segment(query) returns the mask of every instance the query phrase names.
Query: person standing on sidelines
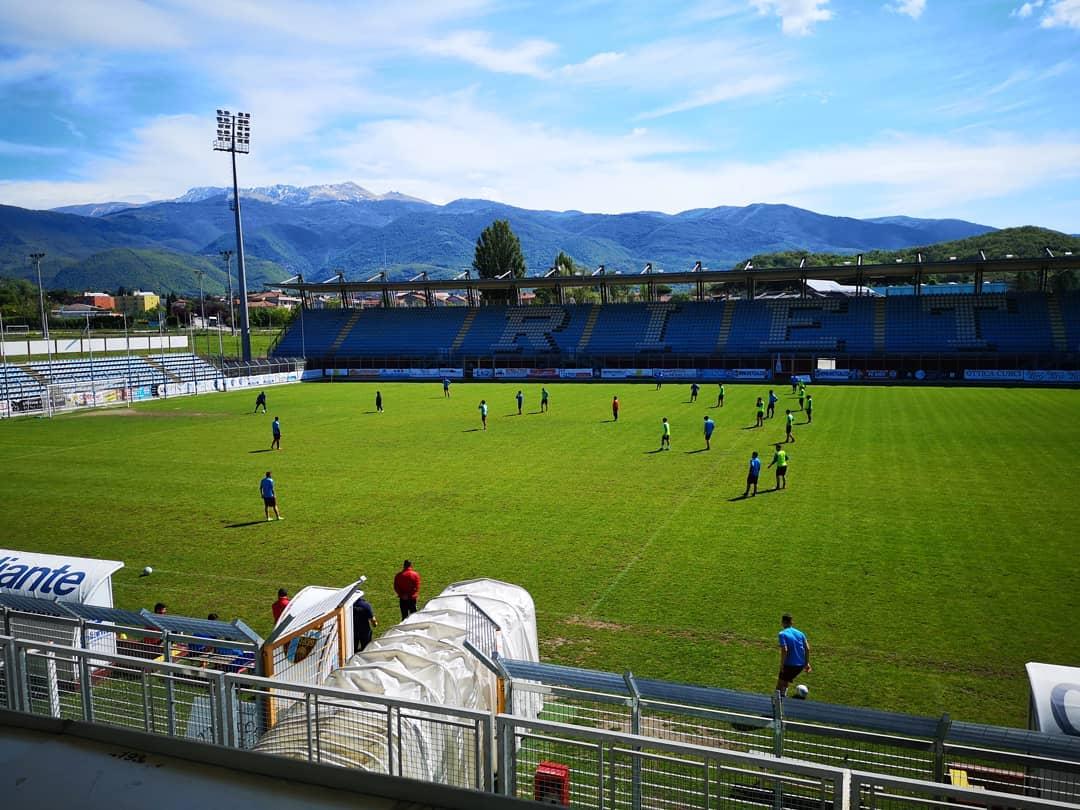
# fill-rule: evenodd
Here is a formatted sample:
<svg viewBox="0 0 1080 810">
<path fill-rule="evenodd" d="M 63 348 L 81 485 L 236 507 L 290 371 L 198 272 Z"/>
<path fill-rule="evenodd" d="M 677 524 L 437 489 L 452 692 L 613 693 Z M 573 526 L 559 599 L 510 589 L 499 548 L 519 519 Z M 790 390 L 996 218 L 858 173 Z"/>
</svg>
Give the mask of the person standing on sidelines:
<svg viewBox="0 0 1080 810">
<path fill-rule="evenodd" d="M 743 497 L 756 496 L 761 466 L 761 461 L 758 455 L 757 451 L 753 451 L 750 459 L 746 487 Z M 753 486 L 753 493 L 749 492 Z"/>
<path fill-rule="evenodd" d="M 698 395 L 700 388 L 698 384 L 695 382 L 690 385 L 690 403 L 694 403 L 697 401 Z"/>
<path fill-rule="evenodd" d="M 789 408 L 786 412 L 786 434 L 785 443 L 795 442 L 795 438 L 793 434 L 794 415 Z"/>
<path fill-rule="evenodd" d="M 258 413 L 260 406 L 264 415 L 267 411 L 266 406 L 266 396 L 265 391 L 261 391 L 257 396 L 254 413 Z"/>
<path fill-rule="evenodd" d="M 660 390 L 662 386 L 663 372 L 658 370 L 655 374 L 655 390 Z"/>
<path fill-rule="evenodd" d="M 789 459 L 786 451 L 782 449 L 782 444 L 776 443 L 774 456 L 768 467 L 776 466 L 776 490 L 786 489 L 786 477 Z"/>
<path fill-rule="evenodd" d="M 354 644 L 354 652 L 360 652 L 372 641 L 373 635 L 372 628 L 378 626 L 378 622 L 370 603 L 361 595 L 353 602 L 352 613 Z"/>
<path fill-rule="evenodd" d="M 519 389 L 515 397 L 517 406 L 517 414 L 522 416 L 523 400 L 523 392 Z"/>
<path fill-rule="evenodd" d="M 763 399 L 759 396 L 756 401 L 756 423 L 755 427 L 763 427 L 765 408 Z"/>
<path fill-rule="evenodd" d="M 618 421 L 620 408 L 620 404 L 617 396 L 614 396 L 612 402 L 612 411 L 613 421 L 616 422 Z"/>
<path fill-rule="evenodd" d="M 715 422 L 707 414 L 704 418 L 704 431 L 705 447 L 706 451 L 711 449 L 711 437 L 715 429 Z"/>
<path fill-rule="evenodd" d="M 487 427 L 488 405 L 486 404 L 486 400 L 481 400 L 481 401 L 478 407 L 480 414 L 482 422 L 482 429 L 486 431 Z"/>
<path fill-rule="evenodd" d="M 377 413 L 383 413 L 383 401 L 381 391 L 377 391 L 376 394 L 375 404 Z"/>
<path fill-rule="evenodd" d="M 272 603 L 271 608 L 272 613 L 275 624 L 277 623 L 288 605 L 290 600 L 287 589 L 279 588 L 276 601 Z"/>
<path fill-rule="evenodd" d="M 670 450 L 670 424 L 667 417 L 662 417 L 662 432 L 660 448 L 662 450 Z"/>
<path fill-rule="evenodd" d="M 417 611 L 417 599 L 420 591 L 421 579 L 419 574 L 413 569 L 411 561 L 407 559 L 403 561 L 403 569 L 394 577 L 394 589 L 398 597 L 402 621 Z"/>
<path fill-rule="evenodd" d="M 272 441 L 270 449 L 276 449 L 280 450 L 281 430 L 279 418 L 275 415 L 272 425 Z"/>
<path fill-rule="evenodd" d="M 444 394 L 444 398 L 450 398 L 450 380 L 448 377 L 444 377 L 442 381 L 443 390 Z"/>
<path fill-rule="evenodd" d="M 277 504 L 275 483 L 272 477 L 271 471 L 268 470 L 260 483 L 260 490 L 264 503 L 264 510 L 267 522 L 273 520 L 270 516 L 270 511 L 272 508 L 277 520 L 282 520 Z"/>
<path fill-rule="evenodd" d="M 807 424 L 812 423 L 812 417 L 813 403 L 812 396 L 808 394 L 806 398 L 806 405 L 805 409 L 807 417 Z"/>
<path fill-rule="evenodd" d="M 775 406 L 778 400 L 774 390 L 770 389 L 768 396 L 767 415 L 766 413 L 767 418 L 774 418 L 775 414 Z"/>
<path fill-rule="evenodd" d="M 725 391 L 725 387 L 723 383 L 720 383 L 718 392 L 717 407 L 724 407 Z"/>
<path fill-rule="evenodd" d="M 803 411 L 804 405 L 804 400 L 806 393 L 806 387 L 804 382 L 800 381 L 798 389 L 798 393 L 799 409 Z"/>
<path fill-rule="evenodd" d="M 810 646 L 806 637 L 803 633 L 793 626 L 792 616 L 786 613 L 781 617 L 782 629 L 778 634 L 778 639 L 780 650 L 780 666 L 776 688 L 781 697 L 786 696 L 787 687 L 803 672 L 811 672 L 810 659 Z"/>
<path fill-rule="evenodd" d="M 549 393 L 546 387 L 542 387 L 541 392 L 541 397 L 540 412 L 547 412 L 549 407 Z"/>
<path fill-rule="evenodd" d="M 791 377 L 791 392 L 792 394 L 796 393 L 798 385 L 798 380 L 797 376 L 793 374 Z"/>
</svg>

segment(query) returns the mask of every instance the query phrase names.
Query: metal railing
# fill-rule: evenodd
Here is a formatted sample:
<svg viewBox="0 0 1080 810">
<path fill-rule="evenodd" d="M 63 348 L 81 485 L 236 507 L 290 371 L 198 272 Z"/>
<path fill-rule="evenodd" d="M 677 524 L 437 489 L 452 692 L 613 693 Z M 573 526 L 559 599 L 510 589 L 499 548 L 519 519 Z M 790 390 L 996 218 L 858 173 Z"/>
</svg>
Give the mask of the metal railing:
<svg viewBox="0 0 1080 810">
<path fill-rule="evenodd" d="M 491 713 L 307 685 L 283 684 L 271 679 L 61 645 L 38 639 L 0 638 L 0 705 L 31 714 L 117 726 L 319 763 L 341 766 L 491 792 L 494 788 L 494 721 Z M 268 729 L 271 705 L 276 709 L 277 723 Z"/>
<path fill-rule="evenodd" d="M 1031 809 L 1077 807 L 1066 785 L 1042 778 L 1047 771 L 1076 769 L 1078 763 L 1028 757 L 1022 790 L 1003 791 L 946 784 L 785 757 L 760 747 L 775 726 L 737 711 L 706 718 L 735 728 L 756 722 L 748 743 L 702 738 L 706 744 L 650 736 L 663 728 L 645 723 L 645 733 L 630 733 L 622 720 L 605 728 L 424 703 L 338 689 L 290 683 L 285 690 L 273 679 L 58 644 L 42 638 L 22 639 L 0 636 L 0 705 L 30 714 L 83 721 L 209 742 L 228 747 L 474 789 L 542 800 L 554 799 L 552 783 L 541 778 L 546 769 L 564 773 L 571 806 L 605 810 L 672 810 L 697 807 L 848 808 L 974 807 Z M 1002 753 L 971 748 L 969 756 L 995 761 Z M 271 703 L 278 721 L 269 728 Z M 618 716 L 626 717 L 625 701 Z M 548 695 L 558 705 L 559 694 Z"/>
<path fill-rule="evenodd" d="M 942 783 L 954 780 L 982 789 L 1022 796 L 1048 796 L 1080 804 L 1080 758 L 1031 754 L 1019 742 L 1011 748 L 1004 740 L 1007 730 L 951 722 L 947 715 L 937 720 L 879 713 L 878 727 L 859 727 L 861 710 L 846 708 L 847 722 L 807 718 L 808 710 L 828 707 L 722 690 L 692 690 L 703 693 L 698 705 L 643 697 L 633 675 L 581 672 L 582 684 L 572 686 L 544 683 L 538 671 L 511 677 L 507 711 L 522 717 L 539 697 L 544 702 L 540 720 L 617 733 L 637 733 L 655 739 L 710 748 L 783 757 L 886 776 Z"/>
<path fill-rule="evenodd" d="M 559 795 L 537 777 L 554 763 L 568 767 L 570 806 L 618 810 L 671 810 L 689 808 L 741 807 L 874 809 L 963 806 L 989 808 L 1061 808 L 1077 806 L 1067 802 L 970 789 L 771 756 L 762 753 L 734 751 L 564 724 L 500 715 L 496 718 L 501 791 L 508 796 L 561 803 Z"/>
</svg>

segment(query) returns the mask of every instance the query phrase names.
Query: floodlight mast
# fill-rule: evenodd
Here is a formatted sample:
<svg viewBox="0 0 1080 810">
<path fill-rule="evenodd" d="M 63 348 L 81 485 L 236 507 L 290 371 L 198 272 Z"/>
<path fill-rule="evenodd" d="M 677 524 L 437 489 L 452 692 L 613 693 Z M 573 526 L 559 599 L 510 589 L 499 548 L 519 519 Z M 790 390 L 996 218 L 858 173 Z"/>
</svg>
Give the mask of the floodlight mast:
<svg viewBox="0 0 1080 810">
<path fill-rule="evenodd" d="M 239 112 L 234 115 L 227 110 L 217 109 L 217 137 L 213 144 L 213 150 L 229 152 L 231 156 L 236 239 L 236 249 L 240 306 L 240 318 L 242 357 L 246 363 L 252 360 L 251 349 L 244 252 L 242 235 L 241 208 L 238 186 L 236 160 L 236 153 L 248 154 L 250 150 L 250 113 Z"/>
</svg>

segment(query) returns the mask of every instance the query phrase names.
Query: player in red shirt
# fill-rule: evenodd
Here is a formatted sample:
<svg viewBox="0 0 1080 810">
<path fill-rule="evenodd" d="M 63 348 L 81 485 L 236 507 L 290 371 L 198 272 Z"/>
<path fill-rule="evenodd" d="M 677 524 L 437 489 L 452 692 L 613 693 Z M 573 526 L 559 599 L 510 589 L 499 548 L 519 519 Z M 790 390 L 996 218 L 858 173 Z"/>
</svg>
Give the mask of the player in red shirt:
<svg viewBox="0 0 1080 810">
<path fill-rule="evenodd" d="M 420 576 L 412 567 L 411 561 L 406 559 L 403 564 L 403 569 L 397 573 L 394 579 L 394 590 L 398 596 L 402 621 L 417 610 L 417 599 L 420 589 L 421 580 Z"/>
<path fill-rule="evenodd" d="M 614 396 L 612 402 L 612 407 L 613 421 L 618 421 L 619 416 L 620 404 L 617 396 Z"/>
<path fill-rule="evenodd" d="M 283 588 L 278 590 L 278 599 L 272 604 L 271 608 L 275 624 L 278 622 L 282 614 L 290 601 L 287 590 Z"/>
</svg>

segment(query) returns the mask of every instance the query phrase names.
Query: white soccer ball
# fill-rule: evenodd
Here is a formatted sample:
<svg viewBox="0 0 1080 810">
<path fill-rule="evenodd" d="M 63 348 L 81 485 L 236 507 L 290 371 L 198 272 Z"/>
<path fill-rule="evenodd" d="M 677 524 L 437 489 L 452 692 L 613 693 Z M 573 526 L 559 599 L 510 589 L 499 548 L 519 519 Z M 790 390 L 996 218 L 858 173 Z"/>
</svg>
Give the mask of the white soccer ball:
<svg viewBox="0 0 1080 810">
<path fill-rule="evenodd" d="M 796 688 L 796 694 L 798 698 L 802 699 L 806 699 L 808 695 L 809 691 L 808 687 L 803 684 L 799 684 Z"/>
<path fill-rule="evenodd" d="M 144 576 L 148 576 L 152 574 L 153 570 L 151 566 L 147 566 L 143 569 L 142 573 Z"/>
</svg>

